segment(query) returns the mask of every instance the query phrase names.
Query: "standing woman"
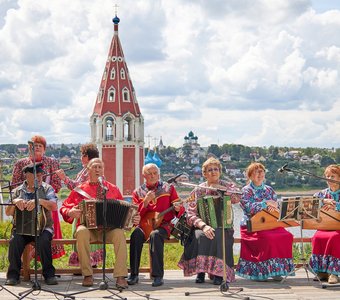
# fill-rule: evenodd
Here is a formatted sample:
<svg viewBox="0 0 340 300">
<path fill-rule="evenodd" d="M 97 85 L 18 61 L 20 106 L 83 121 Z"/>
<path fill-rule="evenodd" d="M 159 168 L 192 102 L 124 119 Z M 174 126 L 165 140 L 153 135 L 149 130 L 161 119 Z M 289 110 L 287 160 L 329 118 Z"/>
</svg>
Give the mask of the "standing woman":
<svg viewBox="0 0 340 300">
<path fill-rule="evenodd" d="M 34 144 L 34 153 L 30 148 L 29 157 L 24 158 L 20 159 L 14 164 L 12 176 L 11 185 L 18 185 L 25 180 L 24 174 L 22 171 L 23 167 L 32 164 L 34 161 L 33 156 L 33 152 L 35 155 L 35 163 L 41 162 L 43 164 L 42 168 L 47 176 L 45 175 L 43 181 L 49 184 L 53 187 L 56 194 L 58 193 L 61 187 L 61 182 L 59 178 L 55 173 L 59 168 L 59 162 L 54 158 L 45 156 L 46 144 L 46 139 L 42 136 L 36 135 L 31 138 L 31 140 Z M 53 238 L 58 239 L 62 239 L 62 235 L 59 218 L 58 211 L 57 209 L 56 211 L 52 211 L 52 214 L 54 226 L 54 234 Z M 52 255 L 53 259 L 61 257 L 65 254 L 65 251 L 63 245 L 58 245 L 52 244 Z"/>
<path fill-rule="evenodd" d="M 247 168 L 246 173 L 249 183 L 242 190 L 242 196 L 240 204 L 244 212 L 244 215 L 241 221 L 241 246 L 239 262 L 236 268 L 236 274 L 245 278 L 258 281 L 266 281 L 270 277 L 277 281 L 282 280 L 282 277 L 287 275 L 294 270 L 292 251 L 293 235 L 284 228 L 278 228 L 254 232 L 248 232 L 246 224 L 249 219 L 257 213 L 264 209 L 272 212 L 278 209 L 277 196 L 274 190 L 269 186 L 264 184 L 265 178 L 265 167 L 260 163 L 251 163 Z"/>
<path fill-rule="evenodd" d="M 328 280 L 328 284 L 335 284 L 339 282 L 340 268 L 340 230 L 317 230 L 312 239 L 312 255 L 310 259 L 310 265 L 317 274 L 320 280 Z M 328 179 L 331 179 L 337 182 L 326 181 L 329 187 L 313 195 L 323 199 L 322 203 L 321 203 L 323 210 L 329 211 L 331 210 L 339 212 L 340 210 L 340 166 L 334 164 L 327 167 L 324 172 L 324 176 Z"/>
<path fill-rule="evenodd" d="M 69 190 L 72 190 L 79 185 L 85 182 L 89 179 L 88 169 L 87 166 L 90 160 L 94 158 L 99 158 L 99 152 L 95 144 L 91 143 L 87 143 L 80 147 L 81 157 L 82 166 L 83 166 L 82 170 L 79 172 L 74 180 L 70 179 L 64 172 L 61 168 L 56 173 L 59 178 L 64 182 Z M 98 265 L 102 261 L 103 255 L 102 246 L 97 244 L 91 244 L 90 247 L 91 250 L 90 255 L 91 266 L 94 267 Z M 79 266 L 79 259 L 77 250 L 75 245 L 71 254 L 69 258 L 69 266 Z M 77 219 L 75 218 L 72 224 L 72 235 L 73 237 L 76 231 Z"/>
<path fill-rule="evenodd" d="M 220 195 L 217 191 L 204 188 L 209 187 L 222 188 L 226 190 L 232 190 L 237 191 L 233 184 L 220 179 L 222 168 L 221 162 L 214 158 L 210 158 L 202 164 L 202 173 L 207 181 L 199 185 L 202 188 L 195 188 L 192 193 L 195 197 L 195 201 L 189 202 L 186 209 L 187 213 L 187 220 L 189 225 L 195 227 L 190 240 L 184 247 L 184 252 L 178 265 L 183 271 L 185 276 L 191 276 L 197 273 L 196 283 L 205 283 L 205 273 L 209 273 L 209 277 L 213 279 L 213 284 L 218 285 L 222 284 L 224 270 L 223 257 L 222 228 L 213 228 L 205 223 L 200 217 L 198 213 L 197 200 L 207 195 Z M 225 228 L 226 279 L 226 282 L 233 282 L 235 279 L 233 268 L 234 262 L 233 256 L 234 228 Z M 232 194 L 232 203 L 240 202 L 237 194 Z"/>
</svg>

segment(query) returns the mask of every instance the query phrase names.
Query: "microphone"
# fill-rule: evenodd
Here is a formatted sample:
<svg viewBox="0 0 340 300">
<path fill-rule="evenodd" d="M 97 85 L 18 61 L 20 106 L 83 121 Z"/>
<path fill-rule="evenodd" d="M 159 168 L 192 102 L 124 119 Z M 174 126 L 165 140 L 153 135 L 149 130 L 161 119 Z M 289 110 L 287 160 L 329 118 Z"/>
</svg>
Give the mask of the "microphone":
<svg viewBox="0 0 340 300">
<path fill-rule="evenodd" d="M 184 174 L 182 173 L 181 173 L 177 175 L 173 177 L 172 177 L 165 182 L 169 183 L 167 184 L 176 183 L 176 179 L 182 175 Z"/>
<path fill-rule="evenodd" d="M 288 167 L 287 169 L 288 163 L 287 163 L 285 164 L 280 168 L 277 170 L 278 172 L 283 173 L 285 171 L 290 171 L 290 170 Z"/>
<path fill-rule="evenodd" d="M 103 190 L 108 190 L 106 186 L 104 186 L 103 182 L 103 178 L 104 177 L 100 176 L 98 177 L 98 181 L 100 185 Z"/>
</svg>

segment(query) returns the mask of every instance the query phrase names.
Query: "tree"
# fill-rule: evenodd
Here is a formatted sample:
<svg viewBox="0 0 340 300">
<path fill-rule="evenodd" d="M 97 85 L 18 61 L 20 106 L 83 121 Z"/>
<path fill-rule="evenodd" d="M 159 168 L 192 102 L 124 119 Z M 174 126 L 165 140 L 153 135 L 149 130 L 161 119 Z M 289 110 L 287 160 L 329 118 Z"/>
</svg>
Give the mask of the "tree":
<svg viewBox="0 0 340 300">
<path fill-rule="evenodd" d="M 320 165 L 323 167 L 325 167 L 332 164 L 335 164 L 335 160 L 332 157 L 328 156 L 324 156 L 321 158 Z"/>
</svg>

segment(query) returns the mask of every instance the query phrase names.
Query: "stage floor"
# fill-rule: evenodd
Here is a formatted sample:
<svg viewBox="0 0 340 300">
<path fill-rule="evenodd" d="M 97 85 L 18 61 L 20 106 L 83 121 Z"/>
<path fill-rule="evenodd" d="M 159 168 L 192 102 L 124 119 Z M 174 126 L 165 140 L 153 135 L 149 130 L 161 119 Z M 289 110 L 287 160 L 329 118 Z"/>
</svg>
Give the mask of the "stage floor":
<svg viewBox="0 0 340 300">
<path fill-rule="evenodd" d="M 62 275 L 59 279 L 59 284 L 55 286 L 48 286 L 42 283 L 41 287 L 60 293 L 70 294 L 80 291 L 88 291 L 75 296 L 75 299 L 104 299 L 111 295 L 111 299 L 126 299 L 130 300 L 145 299 L 173 300 L 206 299 L 216 299 L 222 297 L 230 297 L 228 290 L 222 294 L 218 286 L 214 286 L 210 280 L 206 280 L 205 284 L 195 284 L 195 276 L 187 278 L 183 277 L 182 271 L 174 270 L 166 270 L 164 278 L 165 285 L 155 288 L 151 286 L 152 282 L 147 274 L 141 274 L 140 281 L 137 285 L 132 286 L 120 293 L 114 290 L 110 290 L 114 293 L 118 293 L 118 297 L 105 290 L 101 290 L 91 291 L 91 288 L 85 288 L 81 286 L 82 276 L 76 276 Z M 237 288 L 242 288 L 244 290 L 238 294 L 251 299 L 271 299 L 279 300 L 294 299 L 298 300 L 317 299 L 340 299 L 340 286 L 336 287 L 334 286 L 323 288 L 316 282 L 312 281 L 313 275 L 309 273 L 310 281 L 308 281 L 304 269 L 299 269 L 295 277 L 288 277 L 284 283 L 276 282 L 270 280 L 267 282 L 255 282 L 237 277 L 236 282 L 230 285 L 230 290 Z M 59 295 L 54 296 L 52 293 L 47 293 L 43 291 L 35 291 L 23 299 L 64 299 L 64 297 Z M 33 286 L 31 282 L 22 282 L 17 286 L 3 286 L 17 296 L 21 292 L 25 291 Z M 18 299 L 3 289 L 0 292 L 0 300 Z M 96 288 L 101 281 L 103 275 L 97 274 L 95 277 L 95 283 L 94 288 Z M 112 274 L 108 274 L 109 287 L 114 287 L 114 282 L 112 279 Z M 5 273 L 0 273 L 0 284 L 3 285 L 5 281 Z M 37 279 L 41 279 L 39 275 Z M 185 293 L 189 293 L 188 297 Z"/>
</svg>

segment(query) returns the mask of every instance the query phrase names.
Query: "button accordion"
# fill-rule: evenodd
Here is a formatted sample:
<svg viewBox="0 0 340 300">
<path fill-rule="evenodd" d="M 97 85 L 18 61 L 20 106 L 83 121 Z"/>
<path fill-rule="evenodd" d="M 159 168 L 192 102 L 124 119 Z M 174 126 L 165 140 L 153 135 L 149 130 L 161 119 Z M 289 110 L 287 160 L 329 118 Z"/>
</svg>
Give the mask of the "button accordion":
<svg viewBox="0 0 340 300">
<path fill-rule="evenodd" d="M 118 228 L 122 229 L 129 230 L 133 227 L 133 218 L 138 212 L 138 206 L 122 200 L 107 199 L 106 203 L 107 207 L 106 214 L 106 229 L 114 229 Z M 80 219 L 80 223 L 85 226 L 89 229 L 102 229 L 104 226 L 103 209 L 105 204 L 103 200 L 93 199 L 85 200 L 79 203 L 79 207 L 82 211 Z"/>
<path fill-rule="evenodd" d="M 215 229 L 224 227 L 225 228 L 232 228 L 233 224 L 233 215 L 231 199 L 229 195 L 225 195 L 224 198 L 217 196 L 205 196 L 197 200 L 198 213 L 201 219 L 208 225 Z M 224 219 L 224 226 L 222 226 L 222 219 Z M 224 217 L 222 216 L 224 212 Z"/>
</svg>

